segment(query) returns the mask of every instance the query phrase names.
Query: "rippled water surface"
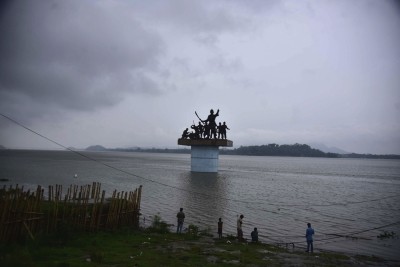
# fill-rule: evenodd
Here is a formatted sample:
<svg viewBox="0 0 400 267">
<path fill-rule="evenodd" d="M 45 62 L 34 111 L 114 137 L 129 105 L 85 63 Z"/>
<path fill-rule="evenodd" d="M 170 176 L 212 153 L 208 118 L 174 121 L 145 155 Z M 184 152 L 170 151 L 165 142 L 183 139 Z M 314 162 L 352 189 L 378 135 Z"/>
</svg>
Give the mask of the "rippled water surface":
<svg viewBox="0 0 400 267">
<path fill-rule="evenodd" d="M 186 216 L 185 225 L 192 223 L 215 232 L 219 216 L 224 221 L 224 234 L 236 235 L 236 220 L 238 215 L 244 214 L 244 234 L 248 239 L 253 227 L 257 227 L 261 241 L 269 243 L 293 243 L 298 247 L 304 247 L 305 243 L 304 236 L 307 222 L 311 223 L 315 230 L 315 250 L 329 250 L 379 256 L 399 260 L 400 238 L 392 238 L 380 239 L 376 237 L 386 232 L 394 232 L 400 236 L 400 160 L 303 158 L 281 157 L 220 156 L 219 174 L 190 173 L 190 155 L 182 154 L 127 153 L 117 152 L 82 152 L 99 162 L 93 161 L 73 153 L 64 151 L 20 151 L 8 150 L 0 152 L 0 178 L 11 179 L 0 184 L 18 184 L 30 187 L 60 184 L 67 186 L 71 184 L 86 184 L 94 181 L 102 183 L 102 188 L 111 193 L 114 189 L 127 191 L 143 185 L 142 200 L 142 213 L 148 226 L 153 215 L 158 214 L 168 223 L 175 224 L 177 211 L 183 206 Z M 120 172 L 98 162 L 107 164 L 125 172 Z"/>
</svg>

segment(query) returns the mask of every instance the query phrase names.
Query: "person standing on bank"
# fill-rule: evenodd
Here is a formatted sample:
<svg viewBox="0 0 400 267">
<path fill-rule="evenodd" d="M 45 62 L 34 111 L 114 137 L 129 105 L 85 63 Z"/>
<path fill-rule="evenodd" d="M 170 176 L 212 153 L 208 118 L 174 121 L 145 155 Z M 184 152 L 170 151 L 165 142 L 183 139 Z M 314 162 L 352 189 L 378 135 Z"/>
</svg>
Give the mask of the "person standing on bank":
<svg viewBox="0 0 400 267">
<path fill-rule="evenodd" d="M 177 233 L 181 233 L 182 231 L 183 224 L 185 216 L 184 211 L 183 213 L 183 208 L 180 208 L 180 211 L 178 212 L 176 218 L 177 216 L 177 224 L 178 222 L 177 229 Z"/>
<path fill-rule="evenodd" d="M 314 229 L 312 228 L 310 223 L 307 223 L 308 228 L 307 228 L 306 232 L 307 248 L 306 252 L 310 252 L 313 253 L 313 241 Z"/>
<path fill-rule="evenodd" d="M 222 237 L 222 233 L 223 223 L 221 218 L 219 218 L 218 225 L 218 234 L 220 240 Z"/>
<path fill-rule="evenodd" d="M 243 220 L 244 216 L 242 215 L 241 214 L 237 221 L 237 230 L 238 240 L 241 241 L 243 240 L 243 233 L 242 228 Z"/>
<path fill-rule="evenodd" d="M 256 227 L 255 227 L 253 231 L 251 233 L 252 242 L 258 242 L 258 231 Z"/>
</svg>

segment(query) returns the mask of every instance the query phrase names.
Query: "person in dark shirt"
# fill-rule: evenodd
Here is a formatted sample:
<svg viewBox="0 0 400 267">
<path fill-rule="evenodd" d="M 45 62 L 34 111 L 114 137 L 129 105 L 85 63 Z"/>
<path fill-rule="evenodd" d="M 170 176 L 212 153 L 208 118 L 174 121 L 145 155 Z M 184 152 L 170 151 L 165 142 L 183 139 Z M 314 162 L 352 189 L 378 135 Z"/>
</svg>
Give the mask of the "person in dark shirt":
<svg viewBox="0 0 400 267">
<path fill-rule="evenodd" d="M 258 242 L 258 233 L 257 228 L 254 228 L 254 229 L 251 233 L 252 242 Z"/>
<path fill-rule="evenodd" d="M 241 216 L 237 219 L 237 233 L 238 239 L 239 241 L 243 241 L 244 240 L 243 237 L 243 233 L 242 228 L 243 220 L 244 216 L 243 215 L 239 215 Z"/>
<path fill-rule="evenodd" d="M 185 216 L 184 211 L 183 213 L 183 208 L 180 208 L 180 211 L 178 212 L 176 218 L 177 216 L 177 224 L 178 222 L 177 229 L 177 233 L 181 233 L 182 232 L 183 224 Z"/>
<path fill-rule="evenodd" d="M 221 240 L 222 236 L 222 233 L 223 223 L 221 218 L 219 218 L 218 225 L 218 236 Z"/>
</svg>

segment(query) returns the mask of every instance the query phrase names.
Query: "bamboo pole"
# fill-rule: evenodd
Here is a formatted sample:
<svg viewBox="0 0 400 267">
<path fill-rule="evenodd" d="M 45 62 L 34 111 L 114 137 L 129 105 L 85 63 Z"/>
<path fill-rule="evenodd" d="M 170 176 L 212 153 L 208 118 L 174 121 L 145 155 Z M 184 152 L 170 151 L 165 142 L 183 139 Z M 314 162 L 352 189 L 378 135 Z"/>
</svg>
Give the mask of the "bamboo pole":
<svg viewBox="0 0 400 267">
<path fill-rule="evenodd" d="M 98 230 L 100 228 L 102 220 L 103 210 L 104 203 L 105 199 L 105 192 L 103 189 L 102 193 L 102 197 L 101 197 L 99 209 L 97 221 L 96 230 Z"/>
<path fill-rule="evenodd" d="M 38 186 L 35 191 L 26 190 L 18 185 L 3 186 L 3 190 L 0 190 L 0 240 L 3 241 L 15 240 L 15 238 L 23 236 L 28 236 L 33 240 L 37 231 L 43 231 L 50 232 L 59 228 L 59 221 L 67 221 L 72 225 L 88 231 L 96 231 L 103 228 L 113 229 L 128 225 L 137 226 L 140 205 L 142 185 L 133 191 L 124 191 L 120 192 L 114 190 L 109 202 L 106 204 L 106 194 L 105 190 L 101 190 L 101 184 L 96 182 L 84 186 L 70 185 L 67 189 L 67 193 L 63 195 L 62 185 L 48 186 L 48 193 L 45 200 L 44 188 Z M 42 212 L 44 201 L 47 206 L 45 212 Z"/>
</svg>

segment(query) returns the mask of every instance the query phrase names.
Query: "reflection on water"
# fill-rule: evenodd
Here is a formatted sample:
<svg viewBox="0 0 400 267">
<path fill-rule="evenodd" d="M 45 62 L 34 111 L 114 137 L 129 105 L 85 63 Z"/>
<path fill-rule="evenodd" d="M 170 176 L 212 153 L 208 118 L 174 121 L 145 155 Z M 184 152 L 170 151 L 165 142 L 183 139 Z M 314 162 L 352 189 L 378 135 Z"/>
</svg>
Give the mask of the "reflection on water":
<svg viewBox="0 0 400 267">
<path fill-rule="evenodd" d="M 236 219 L 239 214 L 245 215 L 243 228 L 245 238 L 250 238 L 250 232 L 254 227 L 258 227 L 260 240 L 267 243 L 295 242 L 297 247 L 305 246 L 304 236 L 307 222 L 311 222 L 315 230 L 315 248 L 337 251 L 341 251 L 399 259 L 400 239 L 380 239 L 376 237 L 385 231 L 400 234 L 400 160 L 337 159 L 272 157 L 220 156 L 220 173 L 190 173 L 190 155 L 133 153 L 84 153 L 99 161 L 125 171 L 120 172 L 69 152 L 61 151 L 0 151 L 0 178 L 9 178 L 11 183 L 34 187 L 38 184 L 44 186 L 58 184 L 67 186 L 71 184 L 84 184 L 96 181 L 102 183 L 102 188 L 109 192 L 113 190 L 131 190 L 143 184 L 142 203 L 142 213 L 148 225 L 152 216 L 158 214 L 169 223 L 176 224 L 176 214 L 182 206 L 186 215 L 184 227 L 191 223 L 210 230 L 215 236 L 217 231 L 217 220 L 221 217 L 224 223 L 224 234 L 236 235 Z M 73 178 L 76 172 L 79 178 Z"/>
<path fill-rule="evenodd" d="M 217 173 L 193 173 L 188 171 L 181 174 L 180 179 L 182 182 L 182 187 L 184 190 L 178 197 L 178 201 L 182 203 L 181 206 L 190 208 L 187 212 L 193 222 L 196 224 L 204 226 L 209 225 L 213 222 L 217 222 L 219 218 L 223 216 L 227 207 L 226 192 L 226 186 L 223 181 L 225 180 Z"/>
</svg>

